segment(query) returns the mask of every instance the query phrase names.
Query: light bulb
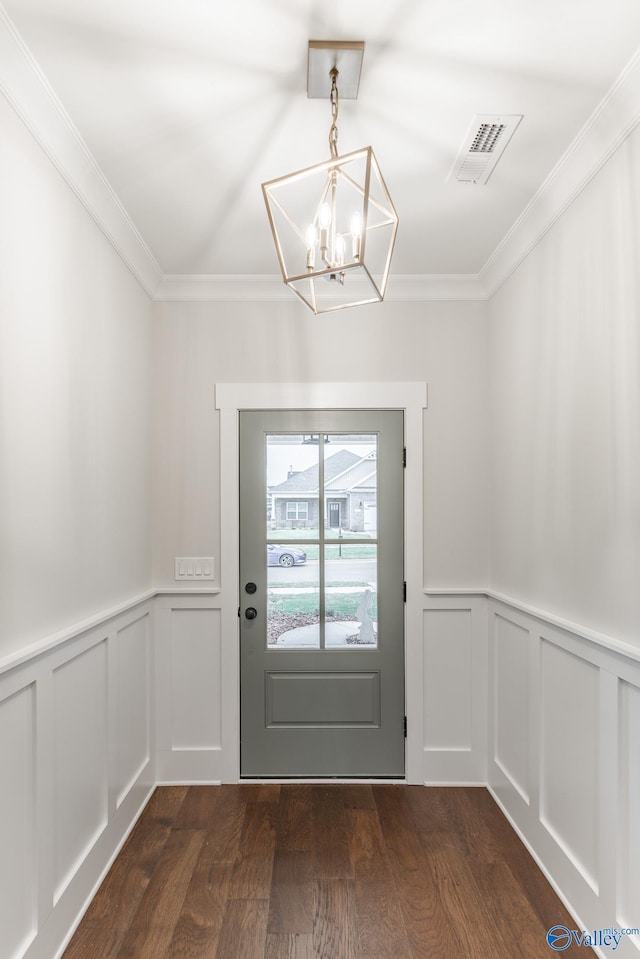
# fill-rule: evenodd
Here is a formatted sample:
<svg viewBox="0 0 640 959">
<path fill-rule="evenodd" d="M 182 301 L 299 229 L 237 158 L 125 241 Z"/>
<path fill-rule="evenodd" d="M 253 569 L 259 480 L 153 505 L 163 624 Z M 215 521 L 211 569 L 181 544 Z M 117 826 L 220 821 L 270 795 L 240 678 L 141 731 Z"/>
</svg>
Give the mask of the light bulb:
<svg viewBox="0 0 640 959">
<path fill-rule="evenodd" d="M 342 265 L 344 262 L 345 249 L 346 247 L 344 236 L 341 234 L 336 234 L 335 245 L 336 260 L 338 265 Z"/>
<path fill-rule="evenodd" d="M 352 247 L 353 260 L 359 260 L 360 256 L 361 246 L 362 220 L 361 215 L 357 210 L 353 215 L 351 221 Z"/>
<path fill-rule="evenodd" d="M 331 210 L 327 202 L 322 202 L 318 215 L 318 222 L 320 229 L 320 249 L 322 258 L 327 264 L 328 258 L 328 228 L 331 222 Z"/>
<path fill-rule="evenodd" d="M 321 230 L 327 230 L 331 222 L 331 210 L 329 204 L 325 202 L 323 202 L 320 208 L 318 216 L 318 222 Z"/>
<path fill-rule="evenodd" d="M 308 270 L 313 270 L 315 263 L 315 248 L 317 240 L 317 231 L 315 224 L 311 223 L 307 228 L 305 236 L 306 250 L 306 265 Z"/>
</svg>

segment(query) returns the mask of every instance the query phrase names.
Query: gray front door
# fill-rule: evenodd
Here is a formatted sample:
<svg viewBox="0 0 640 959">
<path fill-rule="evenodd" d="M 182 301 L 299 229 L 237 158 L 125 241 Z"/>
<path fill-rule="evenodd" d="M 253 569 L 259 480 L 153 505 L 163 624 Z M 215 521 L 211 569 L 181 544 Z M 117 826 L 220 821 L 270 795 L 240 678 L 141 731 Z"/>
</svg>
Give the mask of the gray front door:
<svg viewBox="0 0 640 959">
<path fill-rule="evenodd" d="M 240 413 L 240 585 L 241 775 L 245 777 L 403 777 L 404 769 L 403 412 L 390 410 L 374 411 L 249 411 Z M 329 500 L 342 503 L 339 529 L 330 524 Z"/>
</svg>

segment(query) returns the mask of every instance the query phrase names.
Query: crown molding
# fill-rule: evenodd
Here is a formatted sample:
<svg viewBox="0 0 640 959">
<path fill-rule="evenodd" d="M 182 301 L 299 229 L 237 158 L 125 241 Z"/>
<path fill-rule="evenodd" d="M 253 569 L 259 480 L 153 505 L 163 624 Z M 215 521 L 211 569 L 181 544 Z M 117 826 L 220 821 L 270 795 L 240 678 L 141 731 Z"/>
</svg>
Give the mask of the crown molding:
<svg viewBox="0 0 640 959">
<path fill-rule="evenodd" d="M 290 299 L 292 295 L 278 276 L 165 275 L 7 14 L 0 0 L 0 90 L 148 295 L 154 300 L 273 301 Z M 391 275 L 386 296 L 387 301 L 487 300 L 500 288 L 640 121 L 640 54 L 639 50 L 477 275 Z"/>
<path fill-rule="evenodd" d="M 216 301 L 268 301 L 295 300 L 291 292 L 279 276 L 265 275 L 165 275 L 160 281 L 153 298 L 157 301 L 205 300 Z M 485 299 L 485 294 L 477 276 L 470 275 L 391 275 L 385 301 L 468 300 Z"/>
<path fill-rule="evenodd" d="M 162 271 L 58 98 L 0 2 L 0 90 L 54 165 L 149 296 L 153 295 L 162 276 Z"/>
<path fill-rule="evenodd" d="M 529 254 L 635 128 L 640 120 L 640 50 L 638 50 L 553 169 L 481 270 L 478 278 L 489 299 L 526 258 Z"/>
</svg>

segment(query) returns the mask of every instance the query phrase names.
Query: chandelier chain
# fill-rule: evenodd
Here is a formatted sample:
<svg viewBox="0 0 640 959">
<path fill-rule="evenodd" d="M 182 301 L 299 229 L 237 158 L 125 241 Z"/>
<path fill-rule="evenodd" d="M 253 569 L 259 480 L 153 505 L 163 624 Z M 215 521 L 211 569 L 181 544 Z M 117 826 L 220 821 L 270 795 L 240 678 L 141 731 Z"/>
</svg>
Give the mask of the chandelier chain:
<svg viewBox="0 0 640 959">
<path fill-rule="evenodd" d="M 337 83 L 338 71 L 335 66 L 330 70 L 331 84 L 330 98 L 332 121 L 329 133 L 329 140 L 330 154 L 332 158 L 336 158 L 338 154 L 337 142 L 338 136 L 337 122 L 339 110 L 339 97 Z"/>
</svg>

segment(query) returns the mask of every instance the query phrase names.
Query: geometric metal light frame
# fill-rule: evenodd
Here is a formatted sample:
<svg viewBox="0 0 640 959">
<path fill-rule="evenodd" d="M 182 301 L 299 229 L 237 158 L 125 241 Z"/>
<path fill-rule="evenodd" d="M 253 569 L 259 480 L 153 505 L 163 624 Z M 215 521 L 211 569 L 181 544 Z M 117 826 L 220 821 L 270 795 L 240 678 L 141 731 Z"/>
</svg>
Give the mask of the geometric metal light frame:
<svg viewBox="0 0 640 959">
<path fill-rule="evenodd" d="M 330 160 L 261 184 L 283 280 L 315 314 L 381 301 L 385 295 L 398 225 L 398 217 L 372 148 L 368 147 L 340 156 L 337 147 L 339 102 L 338 77 L 342 74 L 349 99 L 357 97 L 364 46 L 362 41 L 309 41 L 308 92 L 309 97 L 329 97 L 332 121 L 329 133 Z"/>
<path fill-rule="evenodd" d="M 263 192 L 283 279 L 306 305 L 316 314 L 334 311 L 347 307 L 381 301 L 385 295 L 398 225 L 398 217 L 371 146 L 340 156 L 334 156 L 324 162 L 263 184 Z M 318 230 L 323 208 L 330 205 L 333 216 L 326 230 L 328 248 L 333 249 L 342 240 L 340 251 L 326 259 L 312 254 L 307 237 L 310 225 Z"/>
</svg>

